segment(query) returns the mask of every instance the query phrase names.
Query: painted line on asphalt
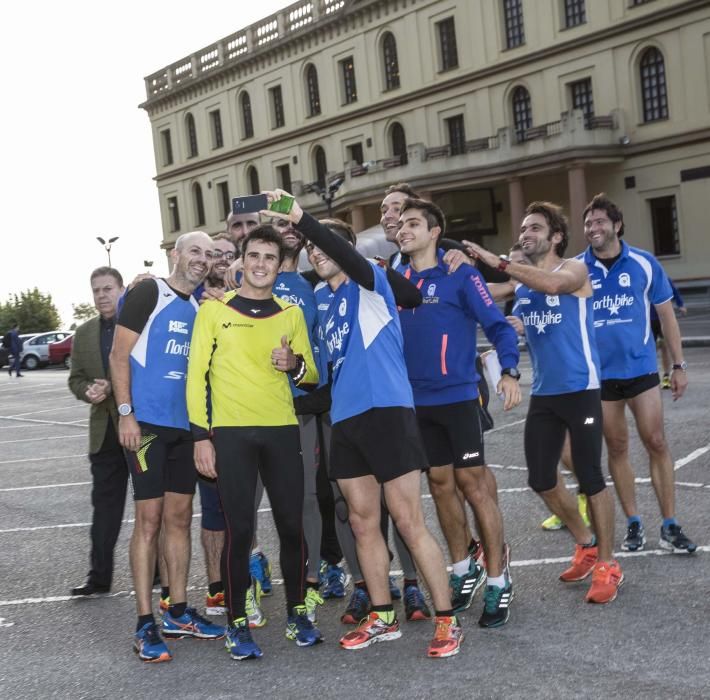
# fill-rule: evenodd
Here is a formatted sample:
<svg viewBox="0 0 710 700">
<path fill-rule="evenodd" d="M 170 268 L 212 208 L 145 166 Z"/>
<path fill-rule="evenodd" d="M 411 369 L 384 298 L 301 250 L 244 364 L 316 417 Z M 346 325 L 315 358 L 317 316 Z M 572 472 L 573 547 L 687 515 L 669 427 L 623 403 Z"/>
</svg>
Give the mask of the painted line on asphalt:
<svg viewBox="0 0 710 700">
<path fill-rule="evenodd" d="M 708 444 L 695 450 L 685 457 L 680 459 L 675 462 L 674 466 L 674 470 L 677 470 L 701 456 L 709 451 L 710 451 L 710 444 Z"/>
<path fill-rule="evenodd" d="M 24 439 L 10 440 L 6 440 L 0 441 L 0 445 L 6 444 L 21 443 L 33 442 L 38 441 L 45 441 L 61 439 L 79 439 L 77 438 L 85 439 L 85 434 L 74 434 L 76 435 L 60 436 L 54 436 Z"/>
<path fill-rule="evenodd" d="M 0 488 L 0 492 L 10 492 L 57 488 L 91 485 L 92 481 L 85 481 L 83 482 L 76 482 L 66 483 L 50 484 L 31 486 Z"/>
<path fill-rule="evenodd" d="M 486 434 L 489 434 L 503 430 L 507 428 L 522 424 L 527 420 L 524 417 L 523 419 L 499 426 L 486 431 L 485 430 Z"/>
<path fill-rule="evenodd" d="M 68 410 L 72 410 L 80 408 L 75 401 L 72 405 L 63 407 L 57 407 L 53 408 L 21 413 L 19 414 L 13 414 L 6 417 L 9 419 L 15 419 L 27 416 L 50 412 L 56 412 Z"/>
<path fill-rule="evenodd" d="M 78 421 L 55 421 L 39 419 L 23 418 L 18 418 L 14 416 L 0 416 L 0 420 L 6 420 L 15 421 L 23 423 L 30 423 L 46 425 L 59 425 L 64 426 L 85 427 L 85 425 L 77 426 Z M 83 418 L 79 421 L 86 421 L 89 419 Z M 33 427 L 31 426 L 17 426 L 20 427 Z M 15 427 L 13 426 L 4 426 L 7 427 Z"/>
<path fill-rule="evenodd" d="M 28 458 L 16 460 L 8 460 L 0 461 L 0 465 L 25 463 L 32 462 L 50 461 L 54 460 L 67 459 L 71 459 L 81 457 L 86 457 L 86 453 L 81 453 L 83 454 L 48 457 Z"/>
</svg>

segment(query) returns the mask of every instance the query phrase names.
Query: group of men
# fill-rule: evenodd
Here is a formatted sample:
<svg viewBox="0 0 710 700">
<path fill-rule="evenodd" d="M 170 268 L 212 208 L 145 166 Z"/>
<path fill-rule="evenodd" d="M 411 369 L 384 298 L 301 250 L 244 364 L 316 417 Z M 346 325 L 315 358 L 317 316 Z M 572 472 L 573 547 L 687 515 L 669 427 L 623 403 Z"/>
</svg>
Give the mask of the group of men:
<svg viewBox="0 0 710 700">
<path fill-rule="evenodd" d="M 480 627 L 499 627 L 508 621 L 513 588 L 495 477 L 485 460 L 476 335 L 479 324 L 496 351 L 502 374 L 495 388 L 508 411 L 520 403 L 518 334 L 525 335 L 533 366 L 532 391 L 524 435 L 530 484 L 575 538 L 575 552 L 561 581 L 593 580 L 585 599 L 593 603 L 612 602 L 625 578 L 613 556 L 614 508 L 601 467 L 602 433 L 607 441 L 610 471 L 629 522 L 623 548 L 638 551 L 646 540 L 635 500 L 624 411 L 628 402 L 650 458 L 652 480 L 662 510 L 661 546 L 686 554 L 696 550 L 675 519 L 672 462 L 663 434 L 662 404 L 648 309 L 655 305 L 674 364 L 670 379 L 674 399 L 682 395 L 688 380 L 668 280 L 654 257 L 621 241 L 623 222 L 620 210 L 602 194 L 594 198 L 583 214 L 589 249 L 577 259 L 565 259 L 568 225 L 559 207 L 543 201 L 529 205 L 521 227 L 518 263 L 464 240 L 462 248 L 444 240 L 444 212 L 403 183 L 387 189 L 381 208 L 384 232 L 401 250 L 389 263 L 367 260 L 356 251 L 353 229 L 339 220 L 316 221 L 295 200 L 288 214 L 263 211 L 276 225 L 260 224 L 258 215 L 230 215 L 226 232 L 213 239 L 201 231 L 180 235 L 172 252 L 173 270 L 168 279 L 143 279 L 125 296 L 118 320 L 115 315 L 124 282 L 113 268 L 98 268 L 90 279 L 99 316 L 76 331 L 70 386 L 77 397 L 92 404 L 90 456 L 94 478 L 91 572 L 76 596 L 109 591 L 129 466 L 136 512 L 130 552 L 138 615 L 133 648 L 143 661 L 158 662 L 173 658 L 163 638 L 222 639 L 235 660 L 263 656 L 250 631 L 265 624 L 259 597 L 270 588 L 269 567 L 256 542 L 256 511 L 265 486 L 278 534 L 286 603 L 286 636 L 302 647 L 322 642 L 315 611 L 325 597 L 344 597 L 344 573 L 334 561 L 321 581 L 321 522 L 315 483 L 319 464 L 333 483 L 337 534 L 356 587 L 342 621 L 358 625 L 340 639 L 341 648 L 354 650 L 401 636 L 389 574 L 390 554 L 383 529 L 390 517 L 401 540 L 400 556 L 413 560 L 405 579 L 405 612 L 408 620 L 431 619 L 416 573 L 425 580 L 434 608 L 435 633 L 426 653 L 443 658 L 458 653 L 464 634 L 458 614 L 468 608 L 478 587 L 484 586 Z M 227 613 L 227 626 L 215 625 L 187 603 L 192 502 L 198 481 L 202 503 L 202 535 L 209 580 L 206 613 Z M 566 437 L 580 491 L 589 501 L 593 526 L 587 526 L 557 471 Z M 444 555 L 423 520 L 420 473 L 425 471 L 452 565 L 448 575 Z M 153 615 L 152 590 L 159 557 L 164 559 L 160 625 Z M 512 282 L 487 285 L 476 261 L 508 273 Z M 295 268 L 303 246 L 317 276 L 314 288 Z M 505 318 L 494 301 L 514 295 L 513 316 Z M 472 510 L 480 542 L 472 537 L 465 504 Z M 288 194 L 278 189 L 267 196 L 272 202 Z"/>
</svg>

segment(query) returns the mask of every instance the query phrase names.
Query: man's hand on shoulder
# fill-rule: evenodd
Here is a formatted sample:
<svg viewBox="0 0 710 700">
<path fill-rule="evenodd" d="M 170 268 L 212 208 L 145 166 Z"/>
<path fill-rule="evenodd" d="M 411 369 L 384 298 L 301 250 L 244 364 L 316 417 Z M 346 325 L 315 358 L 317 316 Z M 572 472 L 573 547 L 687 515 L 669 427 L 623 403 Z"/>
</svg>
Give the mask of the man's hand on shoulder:
<svg viewBox="0 0 710 700">
<path fill-rule="evenodd" d="M 466 255 L 463 251 L 456 249 L 450 249 L 443 255 L 443 261 L 448 267 L 448 273 L 451 274 L 455 272 L 462 264 L 468 264 L 474 267 L 474 261 Z"/>
</svg>

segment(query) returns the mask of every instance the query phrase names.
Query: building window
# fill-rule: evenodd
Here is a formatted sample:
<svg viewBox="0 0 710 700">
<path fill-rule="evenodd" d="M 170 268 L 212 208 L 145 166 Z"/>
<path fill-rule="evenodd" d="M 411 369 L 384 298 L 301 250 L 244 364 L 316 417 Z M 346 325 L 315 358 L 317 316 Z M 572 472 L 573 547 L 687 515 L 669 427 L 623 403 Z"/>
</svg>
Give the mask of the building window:
<svg viewBox="0 0 710 700">
<path fill-rule="evenodd" d="M 273 128 L 279 128 L 285 126 L 284 110 L 281 86 L 277 86 L 269 90 L 272 113 L 272 118 Z"/>
<path fill-rule="evenodd" d="M 220 110 L 214 110 L 209 113 L 211 126 L 212 138 L 212 147 L 215 149 L 223 147 L 223 134 L 221 120 Z"/>
<path fill-rule="evenodd" d="M 388 31 L 384 36 L 382 43 L 382 48 L 384 68 L 385 86 L 385 90 L 392 90 L 400 87 L 400 80 L 396 42 L 394 35 Z"/>
<path fill-rule="evenodd" d="M 524 87 L 519 86 L 514 89 L 512 98 L 513 116 L 515 135 L 518 143 L 523 142 L 526 137 L 526 131 L 532 127 L 532 114 L 531 101 L 529 93 Z"/>
<path fill-rule="evenodd" d="M 631 0 L 630 5 L 633 6 L 639 6 L 647 3 L 653 1 L 651 0 Z"/>
<path fill-rule="evenodd" d="M 586 23 L 586 15 L 585 0 L 564 0 L 565 23 L 565 27 L 569 28 Z"/>
<path fill-rule="evenodd" d="M 309 116 L 315 116 L 321 114 L 321 109 L 317 70 L 313 64 L 309 64 L 306 70 L 306 81 L 309 110 Z"/>
<path fill-rule="evenodd" d="M 362 143 L 358 142 L 347 146 L 348 161 L 355 161 L 358 165 L 362 165 L 364 159 Z"/>
<path fill-rule="evenodd" d="M 314 150 L 314 158 L 316 181 L 317 185 L 324 191 L 326 184 L 327 170 L 326 155 L 324 149 L 320 146 L 316 146 Z"/>
<path fill-rule="evenodd" d="M 292 185 L 290 171 L 290 166 L 287 164 L 276 167 L 279 184 L 279 187 L 287 192 L 292 192 Z"/>
<path fill-rule="evenodd" d="M 242 126 L 244 137 L 245 139 L 253 137 L 254 133 L 252 115 L 250 98 L 248 92 L 243 92 L 240 98 L 242 121 Z"/>
<path fill-rule="evenodd" d="M 247 177 L 249 184 L 250 194 L 259 194 L 260 192 L 259 179 L 257 170 L 254 166 L 250 166 L 247 171 Z"/>
<path fill-rule="evenodd" d="M 523 17 L 522 0 L 503 0 L 503 9 L 505 29 L 506 47 L 510 49 L 524 44 L 525 42 Z"/>
<path fill-rule="evenodd" d="M 226 220 L 231 212 L 231 201 L 228 182 L 225 181 L 217 183 L 218 206 L 219 205 L 222 219 Z"/>
<path fill-rule="evenodd" d="M 400 156 L 400 165 L 406 165 L 408 161 L 406 138 L 404 129 L 400 123 L 396 122 L 392 125 L 390 133 L 392 145 L 392 152 L 394 156 Z"/>
<path fill-rule="evenodd" d="M 437 23 L 439 41 L 441 70 L 446 71 L 458 67 L 458 61 L 454 19 L 452 16 Z"/>
<path fill-rule="evenodd" d="M 160 132 L 162 149 L 162 158 L 163 166 L 167 166 L 173 164 L 173 155 L 170 129 L 166 129 Z"/>
<path fill-rule="evenodd" d="M 195 226 L 203 226 L 205 223 L 205 214 L 203 198 L 201 186 L 198 182 L 193 185 L 193 194 L 195 214 Z"/>
<path fill-rule="evenodd" d="M 664 60 L 660 51 L 652 47 L 645 51 L 640 62 L 640 71 L 643 106 L 643 119 L 644 123 L 667 119 L 668 115 L 667 91 Z"/>
<path fill-rule="evenodd" d="M 170 225 L 170 232 L 176 232 L 180 230 L 180 221 L 177 197 L 167 197 L 167 203 L 169 215 Z"/>
<path fill-rule="evenodd" d="M 594 109 L 592 87 L 591 78 L 581 80 L 571 83 L 570 87 L 572 99 L 572 105 L 573 109 L 578 109 L 583 112 L 585 121 L 585 127 L 589 128 L 590 121 L 594 114 Z"/>
<path fill-rule="evenodd" d="M 194 117 L 191 113 L 188 113 L 185 118 L 186 131 L 187 135 L 188 154 L 188 158 L 196 157 L 198 154 L 198 146 L 196 129 Z"/>
<path fill-rule="evenodd" d="M 450 154 L 453 155 L 461 154 L 465 152 L 465 143 L 466 139 L 465 134 L 464 118 L 463 115 L 456 115 L 456 116 L 446 119 L 450 150 Z"/>
<path fill-rule="evenodd" d="M 659 256 L 680 255 L 679 232 L 675 196 L 670 195 L 649 200 L 651 214 L 654 244 L 654 255 Z"/>
<path fill-rule="evenodd" d="M 354 103 L 357 99 L 357 93 L 353 57 L 349 57 L 341 61 L 340 60 L 340 65 L 343 84 L 343 89 L 344 103 L 349 104 Z"/>
</svg>

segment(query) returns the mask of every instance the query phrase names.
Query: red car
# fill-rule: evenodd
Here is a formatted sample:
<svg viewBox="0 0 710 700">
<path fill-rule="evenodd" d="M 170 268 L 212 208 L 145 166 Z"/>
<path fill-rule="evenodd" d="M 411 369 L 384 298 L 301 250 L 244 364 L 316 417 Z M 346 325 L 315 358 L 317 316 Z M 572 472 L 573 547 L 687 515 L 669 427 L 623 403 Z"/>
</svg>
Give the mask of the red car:
<svg viewBox="0 0 710 700">
<path fill-rule="evenodd" d="M 65 368 L 69 369 L 71 365 L 71 353 L 73 341 L 73 333 L 62 340 L 51 343 L 48 345 L 49 355 L 49 364 L 52 365 L 63 364 Z"/>
</svg>

